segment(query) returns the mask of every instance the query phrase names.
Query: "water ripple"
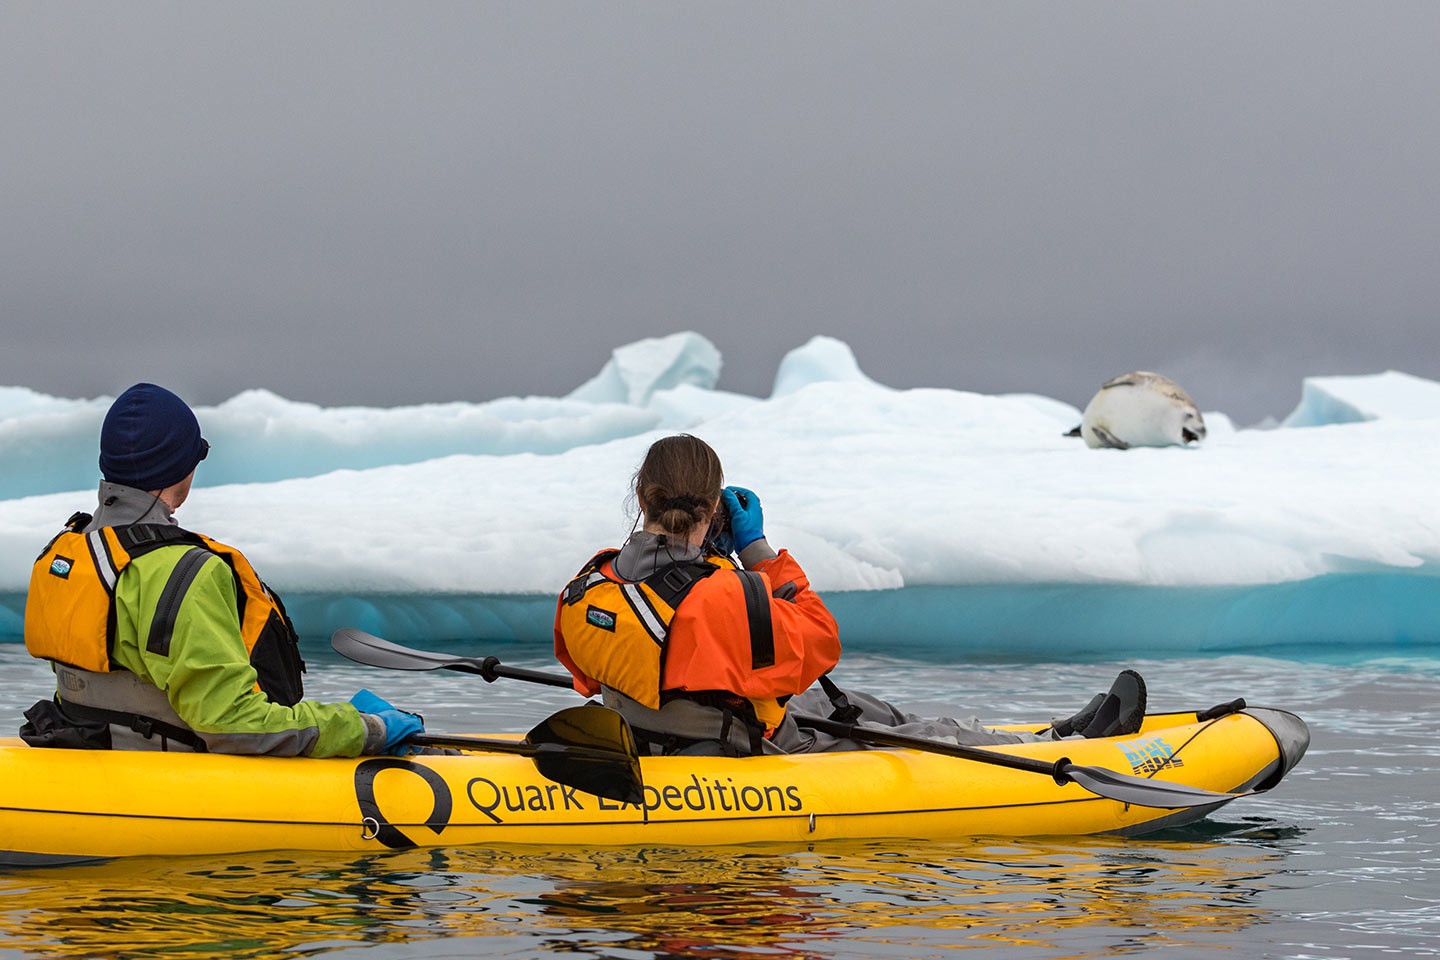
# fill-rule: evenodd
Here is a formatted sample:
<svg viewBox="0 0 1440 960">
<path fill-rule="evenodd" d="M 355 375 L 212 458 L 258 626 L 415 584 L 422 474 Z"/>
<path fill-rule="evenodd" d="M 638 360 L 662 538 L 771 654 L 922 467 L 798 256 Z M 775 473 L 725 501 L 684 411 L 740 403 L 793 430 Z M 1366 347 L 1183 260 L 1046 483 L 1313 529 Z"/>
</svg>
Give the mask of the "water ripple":
<svg viewBox="0 0 1440 960">
<path fill-rule="evenodd" d="M 931 957 L 958 947 L 995 947 L 1016 958 L 1098 957 L 1163 949 L 1169 956 L 1434 957 L 1440 936 L 1440 719 L 1433 707 L 1437 661 L 1397 658 L 1346 665 L 1294 662 L 1254 656 L 1147 660 L 1127 663 L 923 663 L 870 654 L 847 659 L 837 677 L 926 713 L 976 713 L 993 722 L 1030 720 L 1072 710 L 1128 665 L 1146 675 L 1153 709 L 1194 707 L 1241 697 L 1294 710 L 1311 724 L 1314 745 L 1300 767 L 1274 792 L 1241 801 L 1206 821 L 1137 840 L 978 840 L 968 844 L 835 844 L 804 848 L 565 850 L 468 848 L 360 857 L 270 854 L 210 861 L 147 859 L 74 868 L 0 872 L 0 960 L 56 960 L 100 956 L 121 960 L 275 959 L 318 956 L 338 960 L 565 955 L 600 958 Z M 447 674 L 387 673 L 349 664 L 320 649 L 307 651 L 311 694 L 341 700 L 363 685 L 425 714 L 431 730 L 461 731 L 525 727 L 576 699 L 568 691 Z M 45 692 L 52 678 L 17 645 L 0 643 L 0 724 L 13 729 L 23 708 Z M 506 661 L 541 670 L 555 666 L 532 652 Z"/>
</svg>

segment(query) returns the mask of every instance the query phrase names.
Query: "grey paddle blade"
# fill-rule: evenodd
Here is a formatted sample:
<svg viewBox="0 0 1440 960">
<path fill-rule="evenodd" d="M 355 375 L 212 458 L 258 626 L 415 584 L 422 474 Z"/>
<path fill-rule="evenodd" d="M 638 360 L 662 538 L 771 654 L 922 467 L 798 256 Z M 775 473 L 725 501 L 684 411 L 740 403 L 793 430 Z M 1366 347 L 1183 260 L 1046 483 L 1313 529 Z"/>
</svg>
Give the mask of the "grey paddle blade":
<svg viewBox="0 0 1440 960">
<path fill-rule="evenodd" d="M 1051 761 L 904 735 L 804 714 L 794 713 L 796 723 L 862 741 L 884 746 L 903 747 L 1046 775 L 1063 782 L 1071 780 L 1100 796 L 1136 805 L 1166 809 L 1206 806 L 1217 807 L 1239 796 L 1127 775 L 1099 767 L 1078 766 L 1065 759 Z"/>
<path fill-rule="evenodd" d="M 1190 808 L 1204 806 L 1217 808 L 1234 799 L 1248 794 L 1222 794 L 1186 785 L 1136 777 L 1099 767 L 1071 765 L 1061 767 L 1060 773 L 1097 795 L 1133 805 L 1165 809 Z"/>
<path fill-rule="evenodd" d="M 343 628 L 334 632 L 331 642 L 332 648 L 347 658 L 363 664 L 389 669 L 417 671 L 440 669 L 464 659 L 448 655 L 405 648 L 355 628 Z"/>
<path fill-rule="evenodd" d="M 343 628 L 333 633 L 331 644 L 337 652 L 353 661 L 382 668 L 413 671 L 444 669 L 479 675 L 489 682 L 504 677 L 564 688 L 574 688 L 570 676 L 504 665 L 495 657 L 468 657 L 414 649 L 397 644 L 353 628 Z"/>
</svg>

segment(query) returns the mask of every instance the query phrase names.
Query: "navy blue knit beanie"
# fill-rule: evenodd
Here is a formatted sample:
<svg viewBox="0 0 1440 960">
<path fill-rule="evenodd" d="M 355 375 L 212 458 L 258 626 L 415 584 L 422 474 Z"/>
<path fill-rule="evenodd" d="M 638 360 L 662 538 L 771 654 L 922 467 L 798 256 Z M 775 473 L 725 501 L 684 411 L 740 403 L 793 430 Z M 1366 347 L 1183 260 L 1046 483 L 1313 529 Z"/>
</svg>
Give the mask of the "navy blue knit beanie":
<svg viewBox="0 0 1440 960">
<path fill-rule="evenodd" d="M 161 490 L 181 481 L 192 472 L 208 451 L 195 415 L 182 399 L 170 391 L 151 383 L 139 383 L 124 391 L 114 402 L 105 416 L 101 430 L 99 465 L 105 480 L 146 491 Z"/>
</svg>

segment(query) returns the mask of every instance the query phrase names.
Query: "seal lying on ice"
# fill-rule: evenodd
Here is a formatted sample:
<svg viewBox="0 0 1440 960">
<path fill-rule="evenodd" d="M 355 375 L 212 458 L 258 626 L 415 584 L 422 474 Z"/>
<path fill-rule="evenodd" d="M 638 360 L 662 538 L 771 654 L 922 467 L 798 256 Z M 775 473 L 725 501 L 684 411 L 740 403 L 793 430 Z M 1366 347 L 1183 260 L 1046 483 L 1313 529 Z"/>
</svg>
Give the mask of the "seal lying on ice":
<svg viewBox="0 0 1440 960">
<path fill-rule="evenodd" d="M 1081 425 L 1068 432 L 1068 436 L 1082 436 L 1089 447 L 1126 449 L 1137 446 L 1155 447 L 1190 444 L 1205 439 L 1206 429 L 1201 413 L 1187 393 L 1173 381 L 1161 375 L 1144 371 L 1133 371 L 1105 382 L 1084 410 Z"/>
</svg>

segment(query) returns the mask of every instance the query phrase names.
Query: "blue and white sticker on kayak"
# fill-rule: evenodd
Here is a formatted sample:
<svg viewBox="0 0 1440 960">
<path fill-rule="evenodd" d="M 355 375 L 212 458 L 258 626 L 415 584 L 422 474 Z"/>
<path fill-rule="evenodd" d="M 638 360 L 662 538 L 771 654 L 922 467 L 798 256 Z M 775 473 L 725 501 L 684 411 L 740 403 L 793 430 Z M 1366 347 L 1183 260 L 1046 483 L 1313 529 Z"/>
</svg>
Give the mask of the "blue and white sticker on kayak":
<svg viewBox="0 0 1440 960">
<path fill-rule="evenodd" d="M 1153 774 L 1168 768 L 1177 768 L 1184 765 L 1183 760 L 1175 756 L 1174 748 L 1162 737 L 1157 736 L 1118 742 L 1117 745 L 1124 754 L 1131 765 L 1134 774 Z"/>
</svg>

